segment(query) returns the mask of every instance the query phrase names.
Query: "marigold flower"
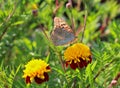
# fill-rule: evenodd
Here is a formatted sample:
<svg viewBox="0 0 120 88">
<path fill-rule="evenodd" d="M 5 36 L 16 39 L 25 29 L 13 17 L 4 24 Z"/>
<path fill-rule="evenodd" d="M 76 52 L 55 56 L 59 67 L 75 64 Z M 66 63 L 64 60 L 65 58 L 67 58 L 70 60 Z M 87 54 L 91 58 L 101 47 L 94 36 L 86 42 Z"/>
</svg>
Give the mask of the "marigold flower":
<svg viewBox="0 0 120 88">
<path fill-rule="evenodd" d="M 30 84 L 33 79 L 34 79 L 36 83 L 40 84 L 44 82 L 49 80 L 48 72 L 52 71 L 51 70 L 48 64 L 44 61 L 40 59 L 34 59 L 30 61 L 25 65 L 25 70 L 23 70 L 24 73 L 23 78 L 25 78 L 27 85 L 29 82 Z"/>
<path fill-rule="evenodd" d="M 92 60 L 91 56 L 91 53 L 89 47 L 81 43 L 77 43 L 67 48 L 64 53 L 64 57 L 66 62 L 66 66 L 71 65 L 69 66 L 73 69 L 86 67 L 88 64 L 89 62 L 90 64 Z"/>
<path fill-rule="evenodd" d="M 32 14 L 35 16 L 39 15 L 38 14 L 38 8 L 37 4 L 33 4 L 32 7 Z"/>
<path fill-rule="evenodd" d="M 33 10 L 37 9 L 38 9 L 38 8 L 37 4 L 32 4 L 32 9 L 35 9 Z"/>
</svg>

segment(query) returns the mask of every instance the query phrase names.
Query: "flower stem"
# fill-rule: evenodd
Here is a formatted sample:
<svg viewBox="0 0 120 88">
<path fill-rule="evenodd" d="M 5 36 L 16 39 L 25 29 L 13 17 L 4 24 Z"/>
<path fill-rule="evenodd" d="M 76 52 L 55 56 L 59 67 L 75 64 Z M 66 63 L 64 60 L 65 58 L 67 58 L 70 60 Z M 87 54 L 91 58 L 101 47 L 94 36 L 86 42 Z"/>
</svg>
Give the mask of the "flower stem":
<svg viewBox="0 0 120 88">
<path fill-rule="evenodd" d="M 40 25 L 40 27 L 42 31 L 46 38 L 50 41 L 50 40 L 46 32 L 45 33 L 45 29 Z"/>
<path fill-rule="evenodd" d="M 81 43 L 83 40 L 86 27 L 87 14 L 87 10 L 85 11 L 84 24 L 83 31 L 81 39 Z"/>
<path fill-rule="evenodd" d="M 18 5 L 18 1 L 16 4 L 16 1 L 14 7 L 12 11 L 8 16 L 3 24 L 6 25 L 3 32 L 0 37 L 0 41 L 1 40 L 3 36 L 4 36 L 8 29 L 8 27 L 12 24 L 9 24 L 7 25 L 8 22 L 15 12 Z"/>
<path fill-rule="evenodd" d="M 58 57 L 59 55 L 60 62 L 64 72 L 66 72 L 63 59 L 62 60 L 62 56 L 61 53 L 57 51 Z"/>
</svg>

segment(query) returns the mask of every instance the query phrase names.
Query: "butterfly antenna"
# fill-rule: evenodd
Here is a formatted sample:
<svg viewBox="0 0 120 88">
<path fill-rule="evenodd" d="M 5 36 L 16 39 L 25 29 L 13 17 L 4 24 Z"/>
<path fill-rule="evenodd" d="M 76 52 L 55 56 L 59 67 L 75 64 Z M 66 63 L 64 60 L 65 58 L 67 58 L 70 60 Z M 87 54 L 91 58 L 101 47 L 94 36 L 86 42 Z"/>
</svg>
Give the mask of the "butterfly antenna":
<svg viewBox="0 0 120 88">
<path fill-rule="evenodd" d="M 84 23 L 84 25 L 82 33 L 81 42 L 83 41 L 85 31 L 86 27 L 87 14 L 88 14 L 87 11 L 88 10 L 85 10 Z M 86 7 L 86 6 L 85 5 L 85 7 Z"/>
</svg>

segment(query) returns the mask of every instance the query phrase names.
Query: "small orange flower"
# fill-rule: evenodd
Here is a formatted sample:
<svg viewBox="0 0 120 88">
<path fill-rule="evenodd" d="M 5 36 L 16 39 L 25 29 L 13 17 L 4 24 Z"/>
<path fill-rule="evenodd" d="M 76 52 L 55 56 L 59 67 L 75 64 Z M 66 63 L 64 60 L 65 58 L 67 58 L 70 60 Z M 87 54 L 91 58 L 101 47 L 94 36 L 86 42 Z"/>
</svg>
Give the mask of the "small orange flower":
<svg viewBox="0 0 120 88">
<path fill-rule="evenodd" d="M 91 63 L 92 59 L 91 57 L 91 53 L 89 47 L 81 43 L 77 43 L 67 48 L 64 53 L 64 57 L 66 62 L 66 66 L 71 65 L 69 66 L 73 69 L 79 68 L 77 67 L 81 68 L 85 67 L 89 64 L 87 63 Z"/>
<path fill-rule="evenodd" d="M 49 65 L 44 61 L 40 59 L 34 59 L 30 61 L 29 60 L 28 64 L 25 65 L 25 70 L 23 70 L 24 73 L 23 78 L 27 79 L 26 80 L 27 85 L 28 83 L 32 83 L 30 82 L 34 79 L 36 83 L 40 84 L 44 82 L 49 80 L 48 72 L 50 72 L 51 71 Z"/>
</svg>

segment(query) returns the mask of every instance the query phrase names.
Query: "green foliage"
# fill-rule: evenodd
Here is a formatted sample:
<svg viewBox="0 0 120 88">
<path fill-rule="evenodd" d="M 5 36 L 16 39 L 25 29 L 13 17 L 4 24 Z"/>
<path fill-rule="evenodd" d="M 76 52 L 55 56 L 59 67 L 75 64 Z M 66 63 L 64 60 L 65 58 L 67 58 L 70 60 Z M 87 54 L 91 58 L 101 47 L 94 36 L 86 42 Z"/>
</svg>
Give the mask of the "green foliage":
<svg viewBox="0 0 120 88">
<path fill-rule="evenodd" d="M 101 2 L 105 0 L 73 0 L 73 8 L 66 8 L 66 3 L 70 0 L 59 0 L 60 6 L 56 14 L 53 13 L 55 9 L 55 1 L 53 0 L 1 0 L 0 3 L 0 60 L 0 88 L 57 88 L 84 88 L 88 87 L 91 88 L 107 88 L 120 71 L 120 16 L 120 3 L 117 2 L 117 0 L 107 0 L 103 3 Z M 54 15 L 59 17 L 64 18 L 67 23 L 72 26 L 71 20 L 73 16 L 74 22 L 74 30 L 77 31 L 82 24 L 83 28 L 84 20 L 83 14 L 84 16 L 87 9 L 88 13 L 85 32 L 84 33 L 83 43 L 87 44 L 91 47 L 92 57 L 92 63 L 87 66 L 86 68 L 73 70 L 69 68 L 65 69 L 66 71 L 63 70 L 60 59 L 61 57 L 64 61 L 64 50 L 69 46 L 61 46 L 57 47 L 53 45 L 50 38 L 50 34 L 53 29 L 53 19 Z M 42 84 L 37 84 L 33 82 L 29 85 L 26 84 L 24 79 L 22 78 L 23 74 L 24 65 L 33 58 L 39 58 L 45 60 L 50 66 L 52 70 L 49 74 L 49 81 Z M 32 11 L 33 11 L 32 5 L 36 3 L 38 7 L 36 16 Z M 82 38 L 82 30 L 81 28 L 78 37 L 78 41 Z M 120 81 L 118 81 L 116 86 L 114 87 L 119 88 Z M 81 6 L 79 6 L 77 1 L 81 1 Z M 84 4 L 86 6 L 86 10 L 85 8 Z M 100 31 L 103 30 L 103 32 Z"/>
</svg>

